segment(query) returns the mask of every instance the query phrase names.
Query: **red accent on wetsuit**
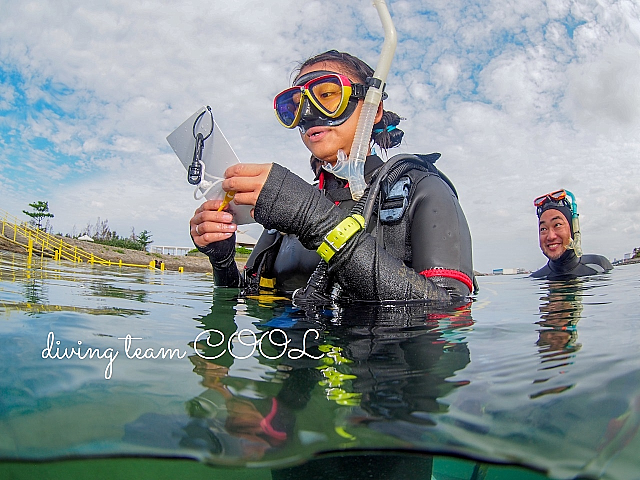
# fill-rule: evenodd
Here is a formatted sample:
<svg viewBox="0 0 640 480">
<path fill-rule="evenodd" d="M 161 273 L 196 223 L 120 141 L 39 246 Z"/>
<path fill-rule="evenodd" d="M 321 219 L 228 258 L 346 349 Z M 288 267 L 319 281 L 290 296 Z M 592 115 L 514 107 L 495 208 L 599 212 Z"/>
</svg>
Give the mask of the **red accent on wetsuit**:
<svg viewBox="0 0 640 480">
<path fill-rule="evenodd" d="M 270 437 L 280 442 L 281 442 L 287 439 L 287 435 L 286 432 L 282 432 L 275 430 L 271 424 L 274 418 L 277 413 L 278 406 L 276 398 L 272 398 L 272 407 L 270 413 L 260 421 L 260 426 L 264 433 Z"/>
<path fill-rule="evenodd" d="M 473 291 L 473 283 L 469 276 L 459 271 L 450 269 L 438 268 L 434 268 L 423 271 L 419 273 L 427 278 L 436 276 L 450 278 L 454 279 L 459 281 L 467 286 L 470 292 Z"/>
</svg>

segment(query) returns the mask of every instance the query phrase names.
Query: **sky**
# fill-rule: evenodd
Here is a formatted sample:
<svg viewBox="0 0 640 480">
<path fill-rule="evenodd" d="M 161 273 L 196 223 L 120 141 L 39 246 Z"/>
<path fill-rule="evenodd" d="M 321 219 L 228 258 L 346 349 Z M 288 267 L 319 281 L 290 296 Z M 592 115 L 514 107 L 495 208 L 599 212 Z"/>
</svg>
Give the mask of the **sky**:
<svg viewBox="0 0 640 480">
<path fill-rule="evenodd" d="M 190 246 L 188 222 L 198 204 L 184 170 L 165 137 L 203 105 L 211 105 L 217 122 L 242 162 L 278 162 L 311 182 L 307 153 L 296 131 L 281 128 L 272 111 L 273 96 L 290 85 L 294 68 L 308 57 L 331 48 L 349 52 L 376 66 L 383 39 L 382 26 L 370 0 L 255 0 L 170 2 L 166 1 L 0 0 L 0 209 L 23 220 L 31 202 L 48 201 L 54 233 L 76 234 L 99 219 L 123 237 L 147 229 L 156 245 Z M 387 81 L 385 108 L 403 116 L 404 142 L 388 154 L 441 152 L 437 166 L 454 182 L 473 237 L 474 268 L 482 273 L 497 268 L 537 269 L 546 262 L 539 249 L 533 198 L 564 187 L 574 193 L 578 203 L 584 251 L 618 259 L 640 245 L 640 3 L 627 0 L 387 0 L 399 42 Z M 257 224 L 247 233 L 259 233 Z"/>
</svg>

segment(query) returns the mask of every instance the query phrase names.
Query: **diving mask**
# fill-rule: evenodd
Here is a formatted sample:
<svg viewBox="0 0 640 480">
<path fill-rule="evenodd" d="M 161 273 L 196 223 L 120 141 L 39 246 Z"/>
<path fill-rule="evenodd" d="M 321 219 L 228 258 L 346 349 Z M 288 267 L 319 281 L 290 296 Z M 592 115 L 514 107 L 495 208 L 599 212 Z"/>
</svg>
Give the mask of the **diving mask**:
<svg viewBox="0 0 640 480">
<path fill-rule="evenodd" d="M 287 89 L 277 95 L 274 100 L 274 109 L 277 117 L 281 124 L 287 128 L 294 128 L 298 126 L 309 128 L 306 124 L 310 122 L 315 125 L 336 126 L 347 120 L 355 110 L 358 100 L 365 98 L 367 89 L 366 85 L 351 82 L 346 76 L 328 71 L 313 71 L 301 76 L 293 87 Z"/>
</svg>

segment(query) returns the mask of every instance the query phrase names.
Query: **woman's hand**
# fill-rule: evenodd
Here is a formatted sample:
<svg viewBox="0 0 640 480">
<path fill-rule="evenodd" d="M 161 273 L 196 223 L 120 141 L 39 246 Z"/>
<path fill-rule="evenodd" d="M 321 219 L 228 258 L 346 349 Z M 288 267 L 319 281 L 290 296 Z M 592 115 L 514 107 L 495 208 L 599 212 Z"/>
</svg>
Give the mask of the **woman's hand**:
<svg viewBox="0 0 640 480">
<path fill-rule="evenodd" d="M 225 211 L 217 212 L 223 200 L 210 200 L 203 203 L 196 211 L 190 222 L 190 232 L 195 244 L 201 247 L 205 247 L 209 244 L 227 239 L 236 231 L 237 225 L 233 223 L 233 216 Z M 243 164 L 239 163 L 228 168 L 225 172 L 225 179 L 221 185 L 226 192 L 233 191 L 235 195 L 232 201 L 237 204 L 254 205 L 271 170 L 272 164 Z"/>
<path fill-rule="evenodd" d="M 272 164 L 248 164 L 238 163 L 228 168 L 225 172 L 225 179 L 222 183 L 222 188 L 227 192 L 231 191 L 235 192 L 234 203 L 244 205 L 251 205 L 255 206 L 257 199 L 272 168 Z"/>
<path fill-rule="evenodd" d="M 199 207 L 190 221 L 190 232 L 195 244 L 200 247 L 205 247 L 209 244 L 227 239 L 236 231 L 237 225 L 232 223 L 233 217 L 229 212 L 223 211 L 217 212 L 223 200 L 208 200 Z"/>
</svg>

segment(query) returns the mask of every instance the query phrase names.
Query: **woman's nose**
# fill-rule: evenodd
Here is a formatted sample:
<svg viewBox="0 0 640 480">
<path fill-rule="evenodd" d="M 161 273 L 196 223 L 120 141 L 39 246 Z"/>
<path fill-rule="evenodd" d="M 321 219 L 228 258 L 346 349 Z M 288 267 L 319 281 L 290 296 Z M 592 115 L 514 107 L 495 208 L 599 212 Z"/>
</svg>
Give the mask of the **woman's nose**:
<svg viewBox="0 0 640 480">
<path fill-rule="evenodd" d="M 301 111 L 301 115 L 299 125 L 304 126 L 306 120 L 312 120 L 317 119 L 320 113 L 311 103 L 307 98 L 304 98 Z"/>
</svg>

